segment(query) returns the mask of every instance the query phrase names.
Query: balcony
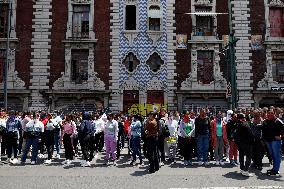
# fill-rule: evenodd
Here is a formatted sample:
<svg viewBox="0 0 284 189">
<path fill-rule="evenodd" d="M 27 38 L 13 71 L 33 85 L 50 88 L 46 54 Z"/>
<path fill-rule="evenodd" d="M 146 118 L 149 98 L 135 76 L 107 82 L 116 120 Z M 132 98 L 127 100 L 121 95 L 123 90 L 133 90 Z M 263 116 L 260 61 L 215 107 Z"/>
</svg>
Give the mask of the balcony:
<svg viewBox="0 0 284 189">
<path fill-rule="evenodd" d="M 195 27 L 192 29 L 191 38 L 190 42 L 191 41 L 195 43 L 206 43 L 219 42 L 222 40 L 219 40 L 216 32 L 215 27 L 210 28 L 206 28 L 200 29 L 199 27 Z"/>
</svg>

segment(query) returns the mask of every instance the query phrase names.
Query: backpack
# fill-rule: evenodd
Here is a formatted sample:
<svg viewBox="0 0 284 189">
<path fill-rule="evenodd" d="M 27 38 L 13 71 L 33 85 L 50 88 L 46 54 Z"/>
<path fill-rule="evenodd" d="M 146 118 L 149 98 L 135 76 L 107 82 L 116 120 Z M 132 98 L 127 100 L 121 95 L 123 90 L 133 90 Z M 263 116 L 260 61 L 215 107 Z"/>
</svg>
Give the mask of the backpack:
<svg viewBox="0 0 284 189">
<path fill-rule="evenodd" d="M 166 126 L 165 120 L 161 119 L 158 121 L 159 127 L 157 128 L 161 128 L 161 135 L 167 138 L 167 137 L 171 136 L 170 135 L 169 129 L 167 124 Z"/>
</svg>

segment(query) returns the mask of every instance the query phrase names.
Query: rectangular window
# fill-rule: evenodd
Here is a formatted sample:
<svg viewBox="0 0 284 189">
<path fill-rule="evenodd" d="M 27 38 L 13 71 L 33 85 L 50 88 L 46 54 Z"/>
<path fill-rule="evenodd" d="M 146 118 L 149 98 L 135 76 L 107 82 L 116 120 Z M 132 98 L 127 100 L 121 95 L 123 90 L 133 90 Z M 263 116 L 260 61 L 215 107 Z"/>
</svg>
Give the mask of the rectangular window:
<svg viewBox="0 0 284 189">
<path fill-rule="evenodd" d="M 0 6 L 0 38 L 6 38 L 7 36 L 7 28 L 8 22 L 7 24 L 8 19 L 7 21 L 8 11 L 8 4 L 6 3 L 1 3 Z"/>
<path fill-rule="evenodd" d="M 213 34 L 213 20 L 211 16 L 196 16 L 196 26 L 195 31 L 196 29 L 195 34 L 197 36 L 212 36 Z"/>
<path fill-rule="evenodd" d="M 154 31 L 160 31 L 160 18 L 149 18 L 149 30 Z"/>
<path fill-rule="evenodd" d="M 74 5 L 73 8 L 73 22 L 72 20 L 73 28 L 73 37 L 76 38 L 88 38 L 89 36 L 89 17 L 90 9 L 88 5 Z"/>
<path fill-rule="evenodd" d="M 273 37 L 284 37 L 284 19 L 283 8 L 270 8 L 269 10 L 269 14 L 270 32 L 270 36 Z"/>
<path fill-rule="evenodd" d="M 284 83 L 284 51 L 282 52 L 273 52 L 272 55 L 272 70 L 273 80 L 278 82 L 279 83 Z"/>
<path fill-rule="evenodd" d="M 136 6 L 134 5 L 126 5 L 125 16 L 125 30 L 136 30 Z"/>
<path fill-rule="evenodd" d="M 161 29 L 161 22 L 162 14 L 160 8 L 160 6 L 156 5 L 151 5 L 149 8 L 148 12 L 149 22 L 149 30 L 152 31 L 160 31 Z"/>
<path fill-rule="evenodd" d="M 198 81 L 202 82 L 204 84 L 208 84 L 212 81 L 214 81 L 214 75 L 213 68 L 214 70 L 213 59 L 213 51 L 197 51 L 197 64 L 198 62 L 197 69 L 197 77 Z"/>
<path fill-rule="evenodd" d="M 72 50 L 71 61 L 71 77 L 72 81 L 75 81 L 75 83 L 80 84 L 84 81 L 88 80 L 88 60 L 89 50 L 80 50 L 75 49 L 77 50 Z"/>
</svg>

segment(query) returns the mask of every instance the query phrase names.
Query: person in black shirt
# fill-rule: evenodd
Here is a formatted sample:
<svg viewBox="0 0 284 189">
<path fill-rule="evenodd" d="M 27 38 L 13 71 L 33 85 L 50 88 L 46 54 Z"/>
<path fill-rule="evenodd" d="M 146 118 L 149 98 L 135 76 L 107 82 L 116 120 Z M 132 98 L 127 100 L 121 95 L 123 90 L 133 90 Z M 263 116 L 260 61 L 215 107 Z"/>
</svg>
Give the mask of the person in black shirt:
<svg viewBox="0 0 284 189">
<path fill-rule="evenodd" d="M 268 148 L 268 150 L 273 160 L 273 167 L 272 169 L 267 171 L 268 176 L 269 175 L 278 175 L 279 173 L 280 166 L 281 162 L 281 137 L 283 134 L 283 122 L 275 116 L 273 108 L 267 112 L 267 118 L 263 123 L 262 131 L 263 135 L 263 139 L 265 142 Z"/>
<path fill-rule="evenodd" d="M 241 173 L 244 176 L 246 176 L 249 177 L 253 175 L 248 172 L 248 170 L 249 168 L 251 163 L 252 155 L 253 135 L 250 127 L 248 122 L 246 120 L 246 116 L 243 114 L 241 113 L 237 115 L 238 122 L 237 120 L 237 127 L 235 137 L 235 141 L 239 150 L 239 158 Z M 244 157 L 246 157 L 246 162 L 244 162 Z"/>
<path fill-rule="evenodd" d="M 204 165 L 202 164 L 209 165 L 208 158 L 209 141 L 210 131 L 210 121 L 208 117 L 207 118 L 206 113 L 204 109 L 203 108 L 200 112 L 200 114 L 195 120 L 195 135 L 197 140 L 198 156 L 199 165 Z"/>
</svg>

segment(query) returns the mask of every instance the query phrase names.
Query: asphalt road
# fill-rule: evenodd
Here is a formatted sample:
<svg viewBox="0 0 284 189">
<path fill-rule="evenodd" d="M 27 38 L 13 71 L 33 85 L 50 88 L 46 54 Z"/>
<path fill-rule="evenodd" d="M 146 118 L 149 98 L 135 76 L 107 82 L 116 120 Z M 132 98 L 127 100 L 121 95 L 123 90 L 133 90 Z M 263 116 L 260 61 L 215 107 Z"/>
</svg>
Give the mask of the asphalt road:
<svg viewBox="0 0 284 189">
<path fill-rule="evenodd" d="M 35 165 L 30 165 L 28 160 L 25 165 L 12 166 L 5 164 L 0 165 L 0 189 L 42 189 L 40 188 L 59 189 L 104 188 L 120 189 L 153 188 L 190 188 L 215 187 L 236 187 L 236 189 L 242 187 L 246 188 L 259 186 L 259 188 L 272 188 L 271 185 L 277 188 L 284 187 L 284 176 L 269 177 L 264 174 L 269 167 L 268 158 L 264 158 L 265 165 L 262 173 L 258 171 L 253 172 L 254 176 L 249 178 L 244 177 L 240 175 L 238 167 L 232 167 L 228 164 L 222 167 L 216 167 L 211 162 L 210 166 L 204 167 L 197 166 L 197 161 L 193 167 L 184 167 L 181 160 L 173 165 L 166 164 L 157 172 L 153 174 L 148 174 L 147 170 L 148 166 L 147 160 L 144 167 L 130 166 L 128 159 L 124 154 L 116 167 L 103 165 L 102 154 L 96 162 L 92 161 L 92 167 L 80 167 L 79 159 L 76 159 L 74 163 L 69 166 L 60 165 L 63 159 L 56 160 L 50 165 L 45 165 L 41 164 Z M 284 160 L 281 165 L 281 172 L 284 173 Z"/>
</svg>

